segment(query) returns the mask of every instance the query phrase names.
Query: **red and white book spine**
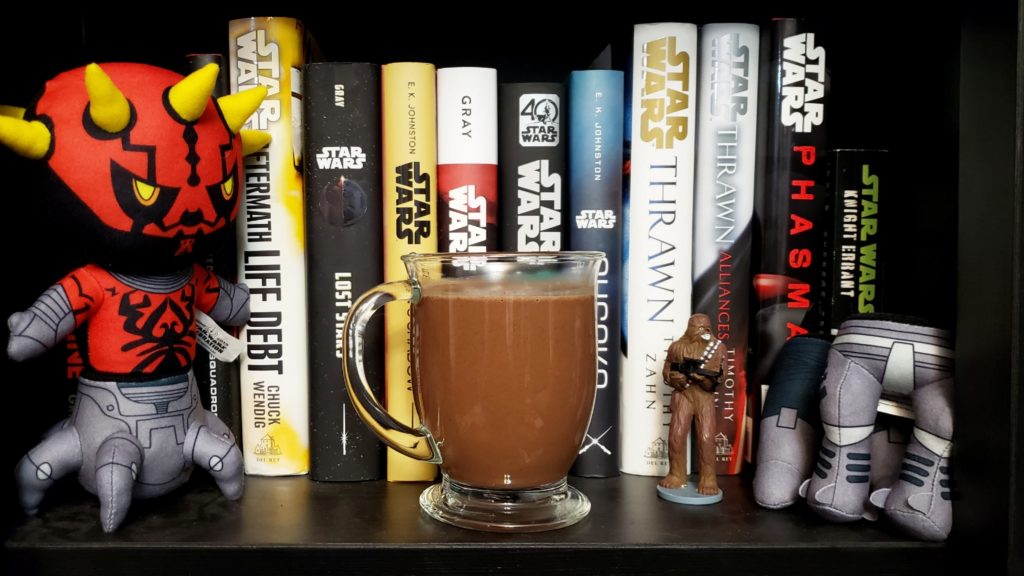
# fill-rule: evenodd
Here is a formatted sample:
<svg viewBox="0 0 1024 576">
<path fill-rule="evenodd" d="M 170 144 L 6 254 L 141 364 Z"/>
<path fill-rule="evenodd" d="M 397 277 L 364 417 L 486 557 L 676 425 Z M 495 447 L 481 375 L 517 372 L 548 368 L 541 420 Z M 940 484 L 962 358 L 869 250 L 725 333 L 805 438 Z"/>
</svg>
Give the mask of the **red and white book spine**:
<svg viewBox="0 0 1024 576">
<path fill-rule="evenodd" d="M 439 232 L 439 247 L 440 251 L 472 253 L 498 250 L 497 178 L 498 166 L 497 71 L 491 68 L 459 67 L 439 69 L 437 75 L 438 168 Z"/>
</svg>

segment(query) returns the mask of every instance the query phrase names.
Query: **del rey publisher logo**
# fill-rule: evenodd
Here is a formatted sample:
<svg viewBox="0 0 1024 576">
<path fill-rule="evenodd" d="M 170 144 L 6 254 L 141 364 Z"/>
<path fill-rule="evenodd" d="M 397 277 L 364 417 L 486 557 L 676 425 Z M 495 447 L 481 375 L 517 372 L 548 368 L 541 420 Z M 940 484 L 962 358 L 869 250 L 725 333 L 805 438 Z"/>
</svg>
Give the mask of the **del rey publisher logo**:
<svg viewBox="0 0 1024 576">
<path fill-rule="evenodd" d="M 553 147 L 559 145 L 559 128 L 558 119 L 560 112 L 560 97 L 556 94 L 522 94 L 519 100 L 519 142 L 522 147 Z"/>
</svg>

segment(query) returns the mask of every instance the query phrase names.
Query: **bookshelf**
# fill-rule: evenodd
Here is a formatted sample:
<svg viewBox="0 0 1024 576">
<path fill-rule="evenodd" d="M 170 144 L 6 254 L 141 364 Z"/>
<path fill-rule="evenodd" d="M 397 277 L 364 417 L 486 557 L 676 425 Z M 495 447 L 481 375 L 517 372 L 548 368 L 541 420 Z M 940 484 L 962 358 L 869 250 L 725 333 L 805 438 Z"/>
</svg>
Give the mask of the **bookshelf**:
<svg viewBox="0 0 1024 576">
<path fill-rule="evenodd" d="M 328 56 L 356 60 L 424 59 L 442 65 L 498 66 L 501 80 L 560 80 L 571 68 L 585 66 L 610 40 L 620 47 L 634 21 L 764 21 L 776 14 L 820 15 L 831 35 L 832 103 L 829 132 L 837 147 L 888 147 L 901 164 L 893 218 L 901 230 L 894 246 L 891 307 L 957 329 L 957 499 L 953 535 L 946 544 L 909 541 L 885 524 L 828 525 L 804 508 L 773 512 L 753 505 L 749 475 L 724 480 L 725 504 L 695 512 L 655 500 L 652 479 L 572 480 L 596 502 L 590 519 L 571 529 L 527 536 L 501 537 L 466 532 L 432 523 L 420 515 L 415 501 L 423 485 L 317 484 L 302 478 L 251 478 L 240 503 L 225 502 L 199 471 L 186 491 L 134 506 L 123 528 L 111 536 L 98 530 L 96 502 L 69 479 L 46 500 L 41 517 L 27 520 L 16 507 L 12 475 L 3 473 L 4 563 L 10 573 L 192 572 L 301 573 L 489 573 L 648 573 L 716 569 L 731 574 L 900 573 L 944 572 L 953 558 L 985 558 L 998 567 L 987 574 L 1024 572 L 1024 352 L 1021 142 L 1022 88 L 1020 2 L 963 2 L 954 10 L 931 14 L 893 14 L 882 1 L 837 7 L 829 14 L 810 3 L 753 3 L 733 8 L 706 6 L 692 12 L 639 9 L 612 17 L 574 20 L 523 10 L 484 27 L 468 18 L 428 17 L 431 34 L 413 34 L 406 18 L 370 7 L 380 18 L 337 27 L 351 16 L 297 10 Z M 41 27 L 16 27 L 0 39 L 6 58 L 0 103 L 27 103 L 48 76 L 88 61 L 135 60 L 176 68 L 186 52 L 223 50 L 227 18 L 246 15 L 235 10 L 190 17 L 172 14 L 139 22 L 129 17 L 68 12 L 49 16 Z M 44 270 L 67 270 L 81 255 L 58 230 L 44 198 L 30 193 L 35 169 L 3 152 L 0 161 L 7 204 L 0 216 L 9 270 L 26 271 L 22 280 L 7 282 L 2 317 L 23 307 L 57 278 Z M 23 365 L 0 363 L 7 419 L 1 469 L 9 471 L 42 431 L 59 418 L 65 390 L 47 385 L 46 358 Z M 547 39 L 537 47 L 512 48 L 523 37 Z"/>
</svg>

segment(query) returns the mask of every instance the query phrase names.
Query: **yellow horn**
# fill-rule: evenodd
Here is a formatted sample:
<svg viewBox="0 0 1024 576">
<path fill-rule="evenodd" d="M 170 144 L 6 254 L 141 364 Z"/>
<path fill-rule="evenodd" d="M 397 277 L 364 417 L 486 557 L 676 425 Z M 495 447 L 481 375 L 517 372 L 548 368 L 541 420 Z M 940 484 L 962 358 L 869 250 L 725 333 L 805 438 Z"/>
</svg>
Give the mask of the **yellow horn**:
<svg viewBox="0 0 1024 576">
<path fill-rule="evenodd" d="M 251 89 L 218 98 L 217 101 L 230 130 L 237 134 L 251 114 L 257 110 L 267 94 L 267 88 L 261 85 Z"/>
<path fill-rule="evenodd" d="M 169 101 L 172 107 L 181 118 L 189 122 L 194 122 L 201 117 L 212 94 L 219 74 L 219 67 L 214 63 L 210 63 L 181 80 L 170 89 L 168 96 Z"/>
<path fill-rule="evenodd" d="M 242 141 L 242 149 L 243 157 L 264 148 L 271 140 L 271 136 L 268 132 L 255 130 L 241 129 L 240 134 Z"/>
<path fill-rule="evenodd" d="M 26 109 L 21 107 L 5 105 L 0 105 L 0 116 L 5 116 L 19 119 L 23 119 L 26 111 Z"/>
<path fill-rule="evenodd" d="M 5 115 L 0 115 L 0 142 L 8 147 L 18 154 L 27 158 L 39 160 L 43 158 L 49 150 L 52 138 L 49 129 L 40 121 L 27 121 Z"/>
<path fill-rule="evenodd" d="M 97 126 L 109 133 L 115 134 L 122 131 L 129 124 L 131 117 L 131 111 L 127 99 L 115 85 L 110 78 L 96 63 L 88 65 L 85 70 L 85 81 L 90 103 L 90 114 L 93 121 Z"/>
</svg>

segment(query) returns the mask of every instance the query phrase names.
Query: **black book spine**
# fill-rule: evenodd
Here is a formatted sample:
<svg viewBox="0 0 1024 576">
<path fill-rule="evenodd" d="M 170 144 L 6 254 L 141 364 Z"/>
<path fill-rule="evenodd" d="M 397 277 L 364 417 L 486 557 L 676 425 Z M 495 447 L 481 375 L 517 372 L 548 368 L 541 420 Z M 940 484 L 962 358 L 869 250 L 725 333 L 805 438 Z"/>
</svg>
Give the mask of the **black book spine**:
<svg viewBox="0 0 1024 576">
<path fill-rule="evenodd" d="M 566 246 L 567 228 L 565 223 L 566 193 L 568 184 L 566 150 L 565 87 L 559 83 L 515 83 L 501 85 L 499 91 L 499 194 L 501 246 L 504 251 L 561 251 Z"/>
<path fill-rule="evenodd" d="M 193 367 L 203 406 L 218 417 L 232 431 L 238 443 L 242 442 L 239 361 L 224 362 L 214 357 L 202 346 L 197 346 Z M 207 269 L 232 282 L 237 282 L 236 235 L 230 234 L 224 245 L 216 252 L 208 257 L 203 264 Z M 220 71 L 213 93 L 214 98 L 229 94 L 227 72 L 223 56 L 219 54 L 193 54 L 186 57 L 186 65 L 188 73 L 197 70 L 211 63 L 218 64 Z M 237 330 L 221 327 L 236 334 Z"/>
<path fill-rule="evenodd" d="M 825 43 L 813 26 L 801 20 L 777 19 L 769 28 L 771 35 L 769 55 L 770 68 L 765 76 L 770 83 L 766 102 L 768 130 L 762 176 L 763 188 L 756 191 L 755 219 L 760 232 L 760 261 L 754 277 L 755 366 L 752 381 L 758 385 L 766 383 L 766 377 L 785 341 L 800 334 L 827 334 L 831 306 L 830 281 L 830 242 L 832 223 L 827 219 L 829 198 L 825 181 L 827 101 L 829 86 Z"/>
<path fill-rule="evenodd" d="M 881 224 L 880 213 L 885 213 L 882 189 L 888 182 L 885 166 L 886 152 L 881 150 L 835 150 L 830 161 L 832 174 L 829 180 L 832 189 L 834 213 L 834 235 L 832 271 L 832 309 L 831 328 L 833 336 L 845 320 L 853 314 L 884 312 L 884 257 L 885 253 L 884 228 Z"/>
<path fill-rule="evenodd" d="M 380 479 L 383 475 L 383 447 L 353 410 L 343 383 L 341 342 L 344 322 L 355 298 L 383 281 L 381 159 L 380 67 L 371 63 L 318 63 L 305 66 L 303 100 L 306 232 L 310 385 L 310 476 L 317 481 L 350 481 Z M 364 365 L 369 383 L 383 383 L 383 327 L 378 319 L 367 327 Z"/>
</svg>

